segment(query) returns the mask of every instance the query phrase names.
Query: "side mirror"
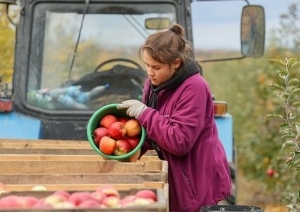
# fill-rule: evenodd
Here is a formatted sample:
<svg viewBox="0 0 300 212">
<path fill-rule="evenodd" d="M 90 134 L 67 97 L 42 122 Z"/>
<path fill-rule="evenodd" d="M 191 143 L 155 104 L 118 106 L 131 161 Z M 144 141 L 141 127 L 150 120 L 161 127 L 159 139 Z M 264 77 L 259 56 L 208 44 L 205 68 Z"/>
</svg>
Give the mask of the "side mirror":
<svg viewBox="0 0 300 212">
<path fill-rule="evenodd" d="M 265 15 L 263 7 L 260 6 L 248 5 L 243 8 L 241 22 L 241 53 L 243 56 L 250 57 L 258 57 L 262 56 L 264 52 L 265 36 Z"/>
<path fill-rule="evenodd" d="M 169 27 L 171 23 L 169 19 L 167 18 L 149 18 L 145 20 L 145 28 L 148 29 L 152 29 L 157 30 L 164 29 Z"/>
</svg>

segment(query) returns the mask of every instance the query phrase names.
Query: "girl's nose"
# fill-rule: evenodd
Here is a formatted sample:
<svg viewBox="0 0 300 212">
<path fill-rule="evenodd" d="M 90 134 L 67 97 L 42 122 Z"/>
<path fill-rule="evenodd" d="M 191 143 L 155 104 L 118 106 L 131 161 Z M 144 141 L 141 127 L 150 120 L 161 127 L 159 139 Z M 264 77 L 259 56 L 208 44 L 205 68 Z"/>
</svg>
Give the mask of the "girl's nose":
<svg viewBox="0 0 300 212">
<path fill-rule="evenodd" d="M 154 72 L 151 67 L 147 67 L 146 72 L 147 70 L 147 74 L 150 76 L 153 76 L 154 74 Z"/>
</svg>

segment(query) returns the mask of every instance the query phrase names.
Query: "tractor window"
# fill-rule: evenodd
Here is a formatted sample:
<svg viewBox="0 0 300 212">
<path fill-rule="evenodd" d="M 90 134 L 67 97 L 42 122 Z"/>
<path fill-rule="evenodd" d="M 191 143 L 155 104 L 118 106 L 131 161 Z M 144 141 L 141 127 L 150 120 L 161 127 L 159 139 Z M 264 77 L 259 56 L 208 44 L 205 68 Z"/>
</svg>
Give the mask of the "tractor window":
<svg viewBox="0 0 300 212">
<path fill-rule="evenodd" d="M 33 20 L 27 94 L 27 101 L 30 105 L 41 109 L 54 110 L 94 110 L 106 104 L 115 103 L 131 98 L 140 99 L 143 85 L 146 75 L 138 55 L 138 49 L 148 35 L 156 30 L 145 26 L 146 20 L 153 18 L 170 24 L 176 21 L 176 15 L 175 6 L 168 4 L 157 5 L 151 4 L 136 5 L 90 4 L 88 9 L 85 4 L 75 4 L 69 5 L 44 3 L 34 5 Z"/>
</svg>

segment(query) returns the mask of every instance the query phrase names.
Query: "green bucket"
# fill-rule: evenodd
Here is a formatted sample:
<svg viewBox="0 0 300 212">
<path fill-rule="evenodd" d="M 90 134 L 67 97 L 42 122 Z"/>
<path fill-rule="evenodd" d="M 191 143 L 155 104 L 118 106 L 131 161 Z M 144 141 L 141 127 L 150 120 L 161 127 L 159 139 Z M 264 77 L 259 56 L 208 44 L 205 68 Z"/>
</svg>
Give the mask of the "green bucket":
<svg viewBox="0 0 300 212">
<path fill-rule="evenodd" d="M 140 140 L 137 146 L 131 151 L 126 154 L 117 156 L 118 155 L 108 155 L 101 152 L 94 142 L 93 137 L 93 133 L 94 131 L 99 125 L 100 120 L 106 115 L 111 114 L 117 117 L 122 117 L 131 118 L 133 117 L 129 117 L 126 113 L 126 109 L 117 109 L 117 104 L 110 104 L 104 106 L 100 108 L 96 111 L 94 113 L 91 117 L 88 122 L 87 129 L 87 137 L 90 144 L 93 149 L 94 150 L 100 155 L 106 159 L 116 160 L 121 161 L 130 161 L 130 157 L 131 158 L 140 151 L 141 147 L 143 144 L 145 140 L 146 134 L 145 128 L 141 126 L 141 129 Z"/>
</svg>

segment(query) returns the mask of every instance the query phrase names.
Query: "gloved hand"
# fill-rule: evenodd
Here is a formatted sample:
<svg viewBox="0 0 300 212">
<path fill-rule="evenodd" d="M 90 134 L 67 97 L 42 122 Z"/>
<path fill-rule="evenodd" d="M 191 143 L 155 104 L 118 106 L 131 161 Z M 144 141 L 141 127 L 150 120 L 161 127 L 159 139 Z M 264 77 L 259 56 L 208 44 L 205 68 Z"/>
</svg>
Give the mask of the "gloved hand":
<svg viewBox="0 0 300 212">
<path fill-rule="evenodd" d="M 143 111 L 147 109 L 147 106 L 141 102 L 137 100 L 131 99 L 133 100 L 128 100 L 124 101 L 120 104 L 117 105 L 117 109 L 125 109 L 127 108 L 126 114 L 131 117 L 133 117 L 137 118 Z"/>
</svg>

